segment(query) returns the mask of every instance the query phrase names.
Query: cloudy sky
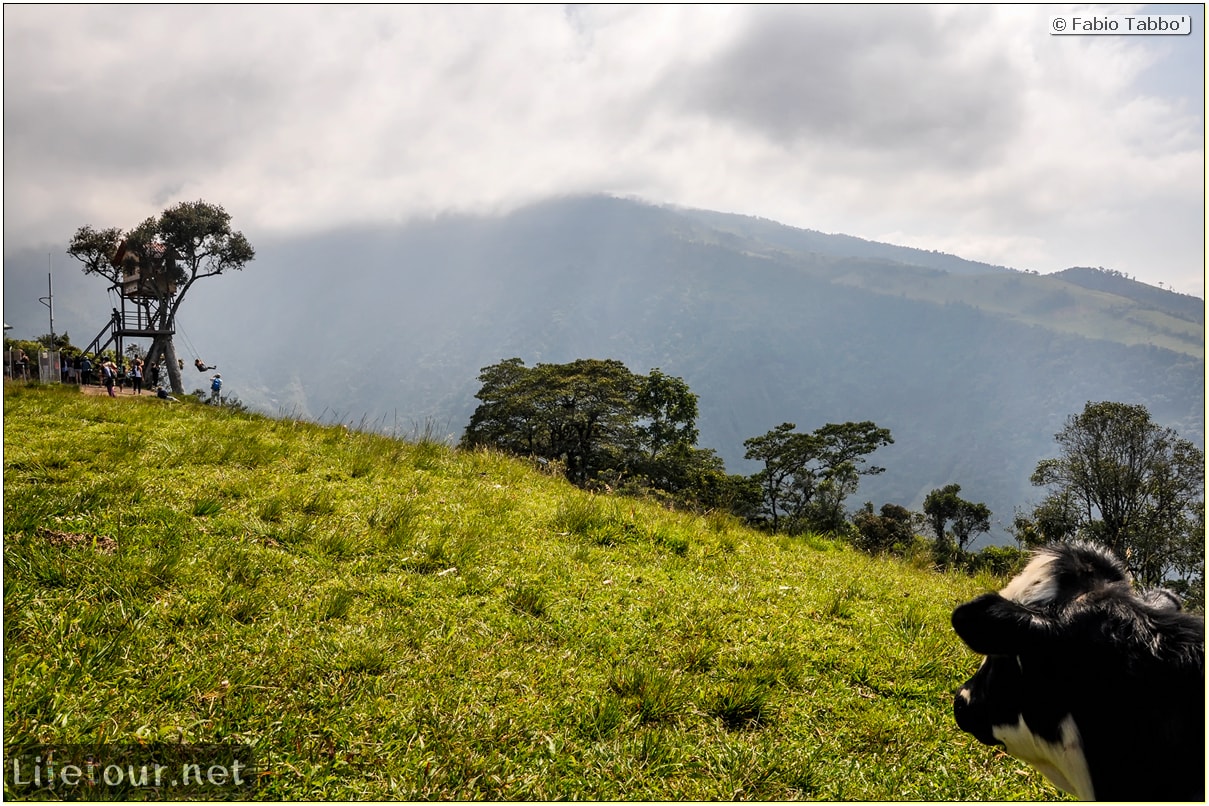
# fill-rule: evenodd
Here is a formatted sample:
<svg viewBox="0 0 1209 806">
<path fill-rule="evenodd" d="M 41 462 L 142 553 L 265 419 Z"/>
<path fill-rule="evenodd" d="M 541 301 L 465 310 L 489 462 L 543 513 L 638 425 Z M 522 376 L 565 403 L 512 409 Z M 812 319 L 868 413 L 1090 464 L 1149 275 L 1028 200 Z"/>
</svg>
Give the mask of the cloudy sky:
<svg viewBox="0 0 1209 806">
<path fill-rule="evenodd" d="M 1047 273 L 1075 265 L 1097 265 L 1204 296 L 1204 18 L 1200 6 L 1029 7 L 715 6 L 81 6 L 8 4 L 4 9 L 4 250 L 65 244 L 79 225 L 132 227 L 177 201 L 200 199 L 222 204 L 249 239 L 453 211 L 498 212 L 554 194 L 600 191 L 674 204 L 761 216 L 791 225 L 955 253 L 963 257 Z M 1094 17 L 1135 11 L 1191 15 L 1190 36 L 1053 36 L 1049 27 L 1055 14 Z"/>
</svg>

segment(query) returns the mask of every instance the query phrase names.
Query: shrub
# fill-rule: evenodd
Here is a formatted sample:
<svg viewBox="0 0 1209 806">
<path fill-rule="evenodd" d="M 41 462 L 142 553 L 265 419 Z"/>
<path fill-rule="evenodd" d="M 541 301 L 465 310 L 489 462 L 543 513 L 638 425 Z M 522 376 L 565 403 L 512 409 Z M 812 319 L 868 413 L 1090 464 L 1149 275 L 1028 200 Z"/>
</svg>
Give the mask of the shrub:
<svg viewBox="0 0 1209 806">
<path fill-rule="evenodd" d="M 970 561 L 971 570 L 976 572 L 983 571 L 997 576 L 1008 577 L 1012 576 L 1019 572 L 1027 562 L 1028 552 L 1020 548 L 1008 546 L 990 546 L 971 556 Z"/>
<path fill-rule="evenodd" d="M 864 509 L 852 519 L 856 532 L 853 542 L 860 550 L 873 554 L 886 553 L 903 554 L 913 541 L 914 536 L 911 526 L 911 514 L 906 508 L 888 502 L 882 506 L 880 515 L 874 514 L 872 504 L 867 502 Z"/>
</svg>

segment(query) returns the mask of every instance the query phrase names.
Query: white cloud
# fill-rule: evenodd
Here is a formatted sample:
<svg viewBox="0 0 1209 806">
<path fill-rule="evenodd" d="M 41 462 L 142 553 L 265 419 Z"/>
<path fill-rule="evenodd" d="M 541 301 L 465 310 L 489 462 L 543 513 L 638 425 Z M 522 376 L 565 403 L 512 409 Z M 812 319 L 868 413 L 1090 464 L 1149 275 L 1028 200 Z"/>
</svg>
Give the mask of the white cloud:
<svg viewBox="0 0 1209 806">
<path fill-rule="evenodd" d="M 1203 76 L 1199 96 L 1143 94 L 1187 47 L 1204 46 L 1201 25 L 1188 37 L 1053 37 L 1045 26 L 1057 7 L 431 6 L 29 6 L 5 10 L 5 240 L 11 245 L 65 242 L 80 224 L 132 226 L 176 200 L 202 198 L 223 204 L 248 235 L 394 220 L 446 210 L 497 211 L 554 193 L 602 190 L 665 202 L 758 215 L 795 225 L 955 252 L 965 257 L 1046 272 L 1077 264 L 1101 265 L 1203 294 Z"/>
</svg>

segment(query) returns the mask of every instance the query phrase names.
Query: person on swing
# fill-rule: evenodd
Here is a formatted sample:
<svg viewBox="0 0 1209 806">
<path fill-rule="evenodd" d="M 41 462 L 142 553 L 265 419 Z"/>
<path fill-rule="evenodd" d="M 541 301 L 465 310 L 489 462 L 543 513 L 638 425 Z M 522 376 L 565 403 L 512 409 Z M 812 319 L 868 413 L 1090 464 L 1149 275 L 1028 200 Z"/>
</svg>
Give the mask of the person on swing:
<svg viewBox="0 0 1209 806">
<path fill-rule="evenodd" d="M 195 366 L 199 372 L 204 372 L 213 369 L 217 369 L 217 366 L 208 366 L 198 357 L 195 361 Z"/>
</svg>

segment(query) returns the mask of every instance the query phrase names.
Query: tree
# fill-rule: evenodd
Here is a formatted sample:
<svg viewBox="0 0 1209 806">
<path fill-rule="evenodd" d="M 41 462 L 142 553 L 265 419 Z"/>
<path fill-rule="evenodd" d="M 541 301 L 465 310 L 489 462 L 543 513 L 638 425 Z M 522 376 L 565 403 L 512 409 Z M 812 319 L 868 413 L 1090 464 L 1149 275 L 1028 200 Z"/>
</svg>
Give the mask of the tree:
<svg viewBox="0 0 1209 806">
<path fill-rule="evenodd" d="M 568 479 L 581 486 L 605 466 L 615 464 L 606 455 L 616 456 L 634 441 L 630 404 L 635 378 L 620 361 L 583 359 L 567 364 L 540 364 L 528 369 L 518 357 L 484 368 L 479 376 L 482 386 L 476 397 L 483 401 L 473 414 L 462 441 L 465 446 L 488 445 L 508 452 L 564 462 Z"/>
<path fill-rule="evenodd" d="M 854 516 L 853 523 L 856 530 L 855 545 L 862 550 L 874 554 L 889 552 L 901 552 L 910 546 L 914 538 L 912 527 L 912 513 L 902 506 L 886 502 L 881 508 L 880 513 L 875 515 L 872 502 L 868 502 L 863 509 Z"/>
<path fill-rule="evenodd" d="M 745 440 L 746 458 L 764 462 L 764 469 L 754 475 L 764 494 L 764 512 L 770 518 L 773 531 L 779 531 L 783 515 L 792 529 L 808 525 L 833 531 L 842 525 L 844 500 L 857 489 L 860 476 L 883 472 L 884 468 L 867 466 L 864 457 L 878 448 L 894 442 L 889 431 L 866 421 L 858 423 L 827 424 L 810 434 L 796 432 L 794 423 L 783 423 L 765 434 Z"/>
<path fill-rule="evenodd" d="M 1081 414 L 1071 415 L 1055 438 L 1062 455 L 1039 462 L 1031 479 L 1033 484 L 1051 489 L 1035 510 L 1033 521 L 1049 524 L 1048 540 L 1085 539 L 1105 545 L 1124 561 L 1135 579 L 1144 585 L 1158 585 L 1172 574 L 1199 575 L 1203 586 L 1204 564 L 1204 452 L 1169 428 L 1157 426 L 1144 406 L 1110 402 L 1087 403 Z"/>
<path fill-rule="evenodd" d="M 696 485 L 725 485 L 720 459 L 711 451 L 695 448 L 697 398 L 682 379 L 671 377 L 654 368 L 648 376 L 637 376 L 616 360 L 581 359 L 567 364 L 539 364 L 529 369 L 520 358 L 512 358 L 482 369 L 478 405 L 461 440 L 467 447 L 485 445 L 516 454 L 564 462 L 568 479 L 580 486 L 610 473 L 611 483 L 621 483 L 623 479 L 641 480 L 667 492 L 679 492 Z"/>
<path fill-rule="evenodd" d="M 122 279 L 121 264 L 114 264 L 113 259 L 123 238 L 123 232 L 118 228 L 111 228 L 96 230 L 89 226 L 85 226 L 78 229 L 67 251 L 72 256 L 84 263 L 84 273 L 100 275 L 110 280 L 113 285 L 120 286 Z"/>
<path fill-rule="evenodd" d="M 620 361 L 583 359 L 561 365 L 547 364 L 534 368 L 544 399 L 552 403 L 545 412 L 552 437 L 552 453 L 566 462 L 568 476 L 574 483 L 583 484 L 603 469 L 621 465 L 635 442 L 631 403 L 635 382 L 634 376 Z"/>
<path fill-rule="evenodd" d="M 971 502 L 961 498 L 958 494 L 962 488 L 957 484 L 950 484 L 932 491 L 925 497 L 923 509 L 926 520 L 935 535 L 938 559 L 943 559 L 951 554 L 954 547 L 960 552 L 965 552 L 975 536 L 990 530 L 990 510 L 985 504 Z M 952 525 L 951 533 L 947 527 L 951 521 Z"/>
<path fill-rule="evenodd" d="M 53 335 L 49 333 L 38 336 L 35 341 L 48 349 L 64 351 L 72 347 L 70 340 L 69 333 L 65 333 Z"/>
<path fill-rule="evenodd" d="M 990 520 L 991 512 L 985 504 L 964 501 L 953 522 L 952 531 L 960 551 L 966 551 L 975 536 L 986 533 L 990 530 Z"/>
<path fill-rule="evenodd" d="M 171 387 L 176 394 L 184 394 L 172 333 L 178 311 L 188 291 L 197 280 L 241 269 L 256 256 L 254 250 L 242 233 L 230 230 L 230 216 L 222 207 L 199 200 L 195 202 L 182 202 L 145 221 L 134 229 L 124 234 L 117 228 L 97 230 L 87 225 L 78 229 L 66 253 L 83 263 L 83 273 L 99 275 L 120 287 L 124 278 L 141 267 L 159 266 L 170 283 L 148 285 L 155 295 L 156 329 L 170 335 L 154 336 L 150 352 L 153 357 L 165 355 Z"/>
<path fill-rule="evenodd" d="M 664 452 L 675 446 L 691 446 L 696 444 L 698 433 L 695 423 L 698 414 L 697 397 L 682 379 L 665 375 L 656 367 L 636 385 L 634 407 L 635 414 L 643 421 L 637 428 L 638 435 L 645 443 L 651 459 L 655 460 Z"/>
<path fill-rule="evenodd" d="M 763 435 L 745 440 L 745 459 L 764 461 L 764 468 L 753 476 L 763 493 L 763 511 L 770 519 L 773 532 L 779 531 L 782 513 L 792 521 L 799 519 L 813 495 L 816 479 L 809 466 L 817 451 L 817 441 L 810 435 L 796 432 L 795 423 L 783 423 Z"/>
<path fill-rule="evenodd" d="M 816 526 L 837 531 L 843 524 L 843 502 L 858 488 L 859 476 L 881 474 L 886 468 L 867 465 L 865 457 L 879 448 L 894 443 L 889 430 L 878 427 L 870 421 L 827 424 L 814 432 L 818 445 L 818 461 L 821 468 L 821 479 L 816 496 L 813 520 Z"/>
</svg>

